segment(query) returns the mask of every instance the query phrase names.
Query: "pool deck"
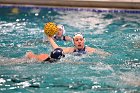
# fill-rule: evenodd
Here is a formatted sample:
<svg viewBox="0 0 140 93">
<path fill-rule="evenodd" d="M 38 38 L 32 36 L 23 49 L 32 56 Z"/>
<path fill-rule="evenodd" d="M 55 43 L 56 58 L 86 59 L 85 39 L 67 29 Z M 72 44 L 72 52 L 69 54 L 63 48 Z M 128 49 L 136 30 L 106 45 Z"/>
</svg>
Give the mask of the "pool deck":
<svg viewBox="0 0 140 93">
<path fill-rule="evenodd" d="M 114 8 L 129 9 L 140 9 L 140 0 L 0 0 L 0 5 L 3 4 L 7 4 L 22 5 L 31 5 L 46 6 L 52 6 L 67 7 L 88 7 L 103 8 Z"/>
</svg>

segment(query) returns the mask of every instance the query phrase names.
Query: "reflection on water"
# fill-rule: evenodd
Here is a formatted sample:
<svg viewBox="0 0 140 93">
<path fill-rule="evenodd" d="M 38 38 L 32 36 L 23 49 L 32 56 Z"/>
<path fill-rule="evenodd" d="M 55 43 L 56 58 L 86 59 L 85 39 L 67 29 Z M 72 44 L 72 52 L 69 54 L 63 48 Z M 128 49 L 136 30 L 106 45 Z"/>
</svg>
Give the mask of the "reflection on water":
<svg viewBox="0 0 140 93">
<path fill-rule="evenodd" d="M 0 80 L 0 91 L 3 92 L 33 92 L 37 93 L 44 92 L 82 92 L 86 93 L 93 92 L 98 93 L 107 92 L 116 92 L 121 93 L 130 92 L 139 92 L 140 81 L 139 77 L 140 73 L 140 64 L 139 59 L 140 54 L 139 47 L 139 33 L 140 29 L 139 26 L 140 16 L 139 14 L 115 12 L 100 12 L 90 11 L 86 11 L 79 8 L 67 11 L 61 8 L 61 10 L 57 10 L 52 8 L 41 8 L 23 7 L 15 8 L 14 7 L 12 11 L 9 7 L 1 7 L 0 11 L 3 12 L 0 16 Z M 69 54 L 58 62 L 56 63 L 39 63 L 34 60 L 28 60 L 24 58 L 26 52 L 30 50 L 36 53 L 49 53 L 52 49 L 49 43 L 43 41 L 44 36 L 43 31 L 44 23 L 51 21 L 61 24 L 65 25 L 66 35 L 73 36 L 75 32 L 81 32 L 85 35 L 86 41 L 86 45 L 93 47 L 98 48 L 111 53 L 111 55 L 106 57 L 101 56 L 96 54 L 87 54 L 80 56 L 76 56 L 72 54 Z M 58 43 L 63 46 L 72 46 L 72 42 L 66 42 L 58 41 Z"/>
</svg>

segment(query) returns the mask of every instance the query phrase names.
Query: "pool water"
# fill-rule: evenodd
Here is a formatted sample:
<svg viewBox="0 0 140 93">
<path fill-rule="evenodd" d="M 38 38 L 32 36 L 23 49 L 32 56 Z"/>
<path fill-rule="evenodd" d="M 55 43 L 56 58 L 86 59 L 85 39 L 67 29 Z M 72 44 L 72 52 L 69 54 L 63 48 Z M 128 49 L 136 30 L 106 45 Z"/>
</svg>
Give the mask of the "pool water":
<svg viewBox="0 0 140 93">
<path fill-rule="evenodd" d="M 1 4 L 0 9 L 0 49 L 0 92 L 3 93 L 74 93 L 72 92 L 81 93 L 136 93 L 140 92 L 140 27 L 140 10 L 121 10 L 113 9 L 115 10 L 104 9 L 82 8 L 61 8 L 51 7 L 11 6 L 2 6 Z M 56 63 L 39 63 L 33 60 L 19 60 L 17 59 L 22 59 L 27 51 L 32 51 L 38 54 L 43 53 L 50 53 L 52 50 L 51 44 L 44 42 L 44 37 L 43 30 L 45 22 L 54 22 L 58 24 L 62 24 L 65 26 L 66 34 L 72 37 L 74 33 L 79 32 L 83 33 L 86 40 L 86 45 L 111 53 L 111 55 L 105 57 L 100 55 L 94 54 L 87 54 L 80 56 L 74 56 L 73 54 L 69 54 L 58 62 Z M 73 46 L 72 42 L 57 41 L 58 44 L 66 47 Z M 16 58 L 18 61 L 15 61 Z"/>
</svg>

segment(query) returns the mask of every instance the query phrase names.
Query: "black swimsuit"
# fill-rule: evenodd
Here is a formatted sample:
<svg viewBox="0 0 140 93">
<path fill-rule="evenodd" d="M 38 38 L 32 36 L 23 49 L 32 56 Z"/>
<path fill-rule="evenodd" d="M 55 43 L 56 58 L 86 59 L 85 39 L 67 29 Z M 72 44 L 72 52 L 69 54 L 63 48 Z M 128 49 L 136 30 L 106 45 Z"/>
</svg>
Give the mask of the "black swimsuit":
<svg viewBox="0 0 140 93">
<path fill-rule="evenodd" d="M 86 49 L 85 51 L 86 47 L 82 48 L 84 49 L 76 49 L 72 52 L 74 52 L 76 56 L 79 56 L 83 54 L 86 54 Z"/>
<path fill-rule="evenodd" d="M 44 60 L 44 61 L 48 61 L 52 58 L 49 57 Z"/>
<path fill-rule="evenodd" d="M 57 40 L 62 40 L 66 41 L 66 36 L 62 35 L 64 36 L 60 37 L 55 36 L 53 37 Z"/>
</svg>

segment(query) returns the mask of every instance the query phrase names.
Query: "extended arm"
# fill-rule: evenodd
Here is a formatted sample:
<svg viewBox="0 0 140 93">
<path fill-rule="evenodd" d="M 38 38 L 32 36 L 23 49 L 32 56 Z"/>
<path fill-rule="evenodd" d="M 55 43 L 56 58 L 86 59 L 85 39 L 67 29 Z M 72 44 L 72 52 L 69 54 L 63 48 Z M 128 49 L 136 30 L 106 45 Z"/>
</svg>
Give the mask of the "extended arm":
<svg viewBox="0 0 140 93">
<path fill-rule="evenodd" d="M 57 45 L 52 37 L 48 36 L 48 39 L 51 45 L 54 49 L 59 48 L 59 46 Z"/>
<path fill-rule="evenodd" d="M 26 58 L 30 59 L 34 59 L 40 62 L 42 62 L 48 58 L 49 58 L 49 55 L 47 54 L 38 54 L 40 55 L 35 54 L 32 52 L 27 52 L 25 56 L 26 56 Z"/>
<path fill-rule="evenodd" d="M 95 53 L 102 56 L 107 56 L 111 55 L 111 54 L 100 49 L 93 48 L 89 47 L 87 47 L 87 52 L 90 53 Z"/>
<path fill-rule="evenodd" d="M 95 49 L 94 53 L 98 54 L 102 56 L 107 56 L 111 55 L 111 54 L 100 49 Z"/>
<path fill-rule="evenodd" d="M 51 45 L 54 49 L 58 48 L 62 48 L 64 53 L 72 53 L 74 49 L 73 47 L 66 47 L 68 48 L 64 47 L 60 47 L 57 45 L 52 37 L 48 36 L 48 40 L 49 40 Z"/>
</svg>

